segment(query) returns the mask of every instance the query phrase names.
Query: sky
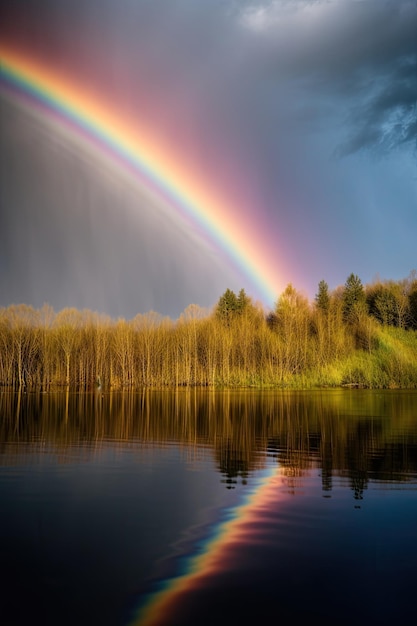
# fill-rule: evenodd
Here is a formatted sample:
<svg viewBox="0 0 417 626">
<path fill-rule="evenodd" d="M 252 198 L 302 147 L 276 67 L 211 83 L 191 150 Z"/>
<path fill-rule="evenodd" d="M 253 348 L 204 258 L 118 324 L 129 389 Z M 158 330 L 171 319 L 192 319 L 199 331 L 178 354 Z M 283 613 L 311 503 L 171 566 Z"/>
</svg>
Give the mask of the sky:
<svg viewBox="0 0 417 626">
<path fill-rule="evenodd" d="M 0 9 L 0 256 L 0 307 L 23 302 L 40 308 L 46 301 L 57 310 L 67 307 L 86 308 L 126 319 L 151 310 L 176 318 L 190 304 L 211 308 L 226 289 L 244 290 L 269 310 L 289 282 L 312 300 L 323 278 L 333 290 L 353 272 L 366 284 L 378 278 L 401 280 L 417 267 L 417 1 L 406 0 L 3 0 Z M 81 103 L 92 102 L 129 137 L 142 157 L 151 159 L 157 182 L 150 184 L 143 172 L 132 171 L 89 136 L 23 94 L 5 78 L 4 67 L 13 54 L 58 78 Z M 178 183 L 174 198 L 167 181 Z"/>
</svg>

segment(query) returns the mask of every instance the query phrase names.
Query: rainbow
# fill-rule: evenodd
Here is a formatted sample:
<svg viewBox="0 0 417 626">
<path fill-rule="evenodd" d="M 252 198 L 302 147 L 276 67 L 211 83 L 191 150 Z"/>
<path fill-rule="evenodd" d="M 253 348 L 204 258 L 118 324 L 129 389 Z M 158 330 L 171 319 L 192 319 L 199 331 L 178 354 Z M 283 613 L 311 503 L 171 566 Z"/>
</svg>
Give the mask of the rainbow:
<svg viewBox="0 0 417 626">
<path fill-rule="evenodd" d="M 201 546 L 198 554 L 191 557 L 186 561 L 182 572 L 177 576 L 164 582 L 156 592 L 148 597 L 131 622 L 130 626 L 161 626 L 169 622 L 169 616 L 174 614 L 183 602 L 187 602 L 187 595 L 202 586 L 219 572 L 224 571 L 228 564 L 233 563 L 242 546 L 246 545 L 251 541 L 254 531 L 257 527 L 257 520 L 269 503 L 286 497 L 281 488 L 284 483 L 282 471 L 275 466 L 267 469 L 263 474 L 252 492 L 244 498 L 240 505 L 229 511 L 225 519 L 220 522 L 206 542 Z"/>
<path fill-rule="evenodd" d="M 276 271 L 276 263 L 267 258 L 264 243 L 233 217 L 230 205 L 210 186 L 187 168 L 178 163 L 178 154 L 172 155 L 157 143 L 146 128 L 133 128 L 96 98 L 90 96 L 87 91 L 41 64 L 34 61 L 26 54 L 21 54 L 0 46 L 0 88 L 28 104 L 32 109 L 40 108 L 56 120 L 73 135 L 88 141 L 89 145 L 105 153 L 120 167 L 134 175 L 144 189 L 161 200 L 177 215 L 197 225 L 214 245 L 226 254 L 239 273 L 248 280 L 266 305 L 273 305 L 281 286 Z"/>
</svg>

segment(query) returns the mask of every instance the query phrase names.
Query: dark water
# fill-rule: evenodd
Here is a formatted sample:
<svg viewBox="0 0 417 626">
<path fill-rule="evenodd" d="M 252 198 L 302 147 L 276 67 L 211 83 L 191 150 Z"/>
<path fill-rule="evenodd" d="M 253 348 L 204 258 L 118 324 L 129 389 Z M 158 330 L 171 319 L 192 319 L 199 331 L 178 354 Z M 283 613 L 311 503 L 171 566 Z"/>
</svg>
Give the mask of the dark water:
<svg viewBox="0 0 417 626">
<path fill-rule="evenodd" d="M 305 393 L 251 392 L 197 392 L 92 395 L 0 395 L 0 623 L 6 625 L 37 624 L 50 625 L 237 625 L 275 623 L 384 624 L 414 621 L 417 572 L 417 392 L 351 390 Z"/>
</svg>

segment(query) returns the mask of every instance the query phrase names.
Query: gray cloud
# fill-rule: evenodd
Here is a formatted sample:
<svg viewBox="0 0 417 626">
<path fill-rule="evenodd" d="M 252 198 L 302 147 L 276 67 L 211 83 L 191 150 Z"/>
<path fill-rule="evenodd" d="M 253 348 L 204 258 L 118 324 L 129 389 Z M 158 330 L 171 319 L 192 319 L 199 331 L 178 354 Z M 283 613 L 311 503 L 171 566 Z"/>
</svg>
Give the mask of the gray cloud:
<svg viewBox="0 0 417 626">
<path fill-rule="evenodd" d="M 326 100 L 326 105 L 322 112 L 329 122 L 346 128 L 347 136 L 338 147 L 338 154 L 348 154 L 367 147 L 387 150 L 405 142 L 415 142 L 417 87 L 417 3 L 408 1 L 382 2 L 374 0 L 355 2 L 348 0 L 331 0 L 327 2 L 274 2 L 253 4 L 243 12 L 243 23 L 260 43 L 265 64 L 281 86 L 290 83 L 303 103 L 300 108 L 310 112 L 311 124 L 320 125 L 320 102 Z M 329 119 L 329 98 L 333 99 L 333 112 Z"/>
<path fill-rule="evenodd" d="M 353 104 L 347 120 L 351 135 L 339 149 L 339 153 L 343 155 L 350 154 L 362 148 L 368 148 L 382 152 L 389 151 L 402 144 L 407 143 L 417 145 L 417 56 L 413 59 L 400 59 L 396 65 L 390 68 L 390 72 L 384 75 L 368 97 L 364 97 L 357 103 Z"/>
</svg>

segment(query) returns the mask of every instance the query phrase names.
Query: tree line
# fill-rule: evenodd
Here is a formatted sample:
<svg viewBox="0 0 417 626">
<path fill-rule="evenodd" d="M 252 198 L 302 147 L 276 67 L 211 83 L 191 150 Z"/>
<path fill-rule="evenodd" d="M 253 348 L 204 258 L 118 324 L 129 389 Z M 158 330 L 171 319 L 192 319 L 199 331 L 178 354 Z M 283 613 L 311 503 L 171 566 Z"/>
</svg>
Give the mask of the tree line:
<svg viewBox="0 0 417 626">
<path fill-rule="evenodd" d="M 273 310 L 267 313 L 242 290 L 237 294 L 227 288 L 211 312 L 191 304 L 176 321 L 153 312 L 138 315 L 131 320 L 114 319 L 92 312 L 68 308 L 56 313 L 48 304 L 39 309 L 23 304 L 0 309 L 0 385 L 4 388 L 49 391 L 62 388 L 84 391 L 100 388 L 104 390 L 156 387 L 200 386 L 221 387 L 268 386 L 305 388 L 314 386 L 417 387 L 417 274 L 414 270 L 407 279 L 399 281 L 377 281 L 364 286 L 358 276 L 351 274 L 343 285 L 331 291 L 324 280 L 320 281 L 313 303 L 290 283 L 279 297 Z"/>
</svg>

